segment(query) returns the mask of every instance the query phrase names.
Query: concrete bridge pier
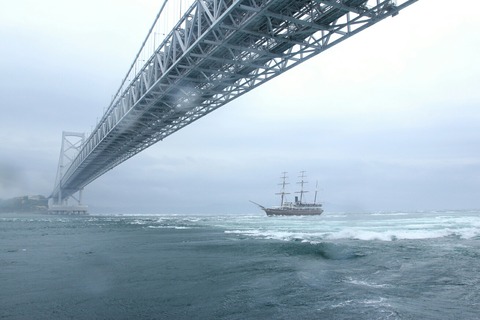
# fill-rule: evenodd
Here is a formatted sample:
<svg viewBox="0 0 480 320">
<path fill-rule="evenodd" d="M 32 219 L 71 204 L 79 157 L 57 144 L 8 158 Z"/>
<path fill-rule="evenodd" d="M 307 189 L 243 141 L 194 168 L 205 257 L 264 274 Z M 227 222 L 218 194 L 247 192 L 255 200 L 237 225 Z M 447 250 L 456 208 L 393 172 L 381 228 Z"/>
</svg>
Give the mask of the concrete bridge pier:
<svg viewBox="0 0 480 320">
<path fill-rule="evenodd" d="M 61 193 L 59 193 L 58 199 L 49 198 L 48 214 L 65 215 L 88 215 L 88 206 L 82 204 L 83 189 L 81 189 L 77 192 L 78 196 L 72 195 L 62 200 L 61 197 Z M 70 200 L 71 199 L 75 200 L 73 204 L 69 204 Z"/>
</svg>

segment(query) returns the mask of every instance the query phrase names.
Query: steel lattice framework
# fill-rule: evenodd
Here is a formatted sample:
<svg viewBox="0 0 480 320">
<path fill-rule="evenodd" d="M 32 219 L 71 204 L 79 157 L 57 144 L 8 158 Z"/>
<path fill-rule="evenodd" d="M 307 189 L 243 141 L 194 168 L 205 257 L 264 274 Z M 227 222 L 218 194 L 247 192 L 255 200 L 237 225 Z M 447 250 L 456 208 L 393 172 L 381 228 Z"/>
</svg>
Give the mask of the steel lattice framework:
<svg viewBox="0 0 480 320">
<path fill-rule="evenodd" d="M 76 157 L 57 182 L 51 196 L 61 201 L 117 165 L 187 125 L 293 67 L 390 16 L 395 16 L 401 10 L 418 0 L 392 1 L 388 0 L 196 0 L 131 81 L 116 97 L 88 138 L 83 143 Z"/>
</svg>

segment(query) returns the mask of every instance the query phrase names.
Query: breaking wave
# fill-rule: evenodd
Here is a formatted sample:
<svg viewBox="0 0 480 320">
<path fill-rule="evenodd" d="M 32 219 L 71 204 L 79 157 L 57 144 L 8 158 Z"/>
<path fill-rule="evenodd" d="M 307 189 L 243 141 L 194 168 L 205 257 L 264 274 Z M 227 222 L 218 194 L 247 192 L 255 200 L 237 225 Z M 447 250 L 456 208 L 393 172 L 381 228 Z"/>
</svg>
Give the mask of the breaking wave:
<svg viewBox="0 0 480 320">
<path fill-rule="evenodd" d="M 454 237 L 462 239 L 470 239 L 480 237 L 480 214 L 472 213 L 465 215 L 455 213 L 449 215 L 434 213 L 418 213 L 412 214 L 400 213 L 398 214 L 366 214 L 362 216 L 356 215 L 352 220 L 347 214 L 343 217 L 335 216 L 326 216 L 322 219 L 276 219 L 268 220 L 264 223 L 259 222 L 255 228 L 247 226 L 243 228 L 232 228 L 225 230 L 226 234 L 234 234 L 257 238 L 290 241 L 298 241 L 314 243 L 327 240 L 361 240 L 370 241 L 375 240 L 380 241 L 413 240 L 431 239 L 449 237 Z"/>
<path fill-rule="evenodd" d="M 472 239 L 480 237 L 480 211 L 452 212 L 427 212 L 365 213 L 351 214 L 347 213 L 325 214 L 321 216 L 305 217 L 268 217 L 261 215 L 220 215 L 210 216 L 160 215 L 140 216 L 132 215 L 130 219 L 123 220 L 125 217 L 111 218 L 126 221 L 125 223 L 147 229 L 185 229 L 214 228 L 220 230 L 229 235 L 259 239 L 317 243 L 324 241 L 343 240 L 386 241 L 432 239 L 450 237 L 455 237 L 461 239 Z"/>
</svg>

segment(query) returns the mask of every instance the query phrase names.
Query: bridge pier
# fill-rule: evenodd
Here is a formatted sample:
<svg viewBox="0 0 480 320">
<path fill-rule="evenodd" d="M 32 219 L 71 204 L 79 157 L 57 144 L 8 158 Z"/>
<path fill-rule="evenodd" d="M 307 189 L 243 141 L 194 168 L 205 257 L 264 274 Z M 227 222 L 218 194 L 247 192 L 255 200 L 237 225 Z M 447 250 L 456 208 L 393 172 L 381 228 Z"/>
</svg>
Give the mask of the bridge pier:
<svg viewBox="0 0 480 320">
<path fill-rule="evenodd" d="M 78 198 L 72 195 L 62 200 L 60 191 L 58 199 L 52 198 L 49 199 L 48 212 L 49 214 L 68 215 L 88 215 L 88 206 L 82 204 L 83 188 L 78 191 Z M 70 198 L 74 199 L 76 203 L 74 204 L 69 204 L 69 200 Z"/>
<path fill-rule="evenodd" d="M 49 205 L 48 212 L 49 214 L 58 215 L 87 215 L 88 213 L 88 207 L 86 206 L 60 205 Z"/>
</svg>

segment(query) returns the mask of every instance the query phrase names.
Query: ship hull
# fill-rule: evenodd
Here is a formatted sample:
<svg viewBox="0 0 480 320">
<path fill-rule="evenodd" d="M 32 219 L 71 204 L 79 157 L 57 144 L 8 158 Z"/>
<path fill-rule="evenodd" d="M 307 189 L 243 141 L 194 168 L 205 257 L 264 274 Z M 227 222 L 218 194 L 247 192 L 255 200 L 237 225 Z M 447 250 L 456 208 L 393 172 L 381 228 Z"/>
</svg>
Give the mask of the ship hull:
<svg viewBox="0 0 480 320">
<path fill-rule="evenodd" d="M 303 216 L 320 215 L 323 213 L 323 209 L 319 208 L 300 209 L 292 208 L 264 208 L 262 209 L 266 212 L 267 216 Z"/>
</svg>

